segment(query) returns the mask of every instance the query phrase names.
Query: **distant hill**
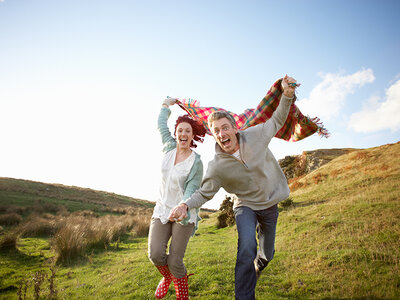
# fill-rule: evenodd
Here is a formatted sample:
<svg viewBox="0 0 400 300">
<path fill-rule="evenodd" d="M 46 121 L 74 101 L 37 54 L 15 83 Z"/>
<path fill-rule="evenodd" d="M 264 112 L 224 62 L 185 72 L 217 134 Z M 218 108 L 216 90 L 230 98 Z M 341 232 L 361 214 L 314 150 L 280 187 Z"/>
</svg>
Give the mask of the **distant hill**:
<svg viewBox="0 0 400 300">
<path fill-rule="evenodd" d="M 0 206 L 17 206 L 46 205 L 65 206 L 69 211 L 73 211 L 85 209 L 91 210 L 97 212 L 112 211 L 116 209 L 133 208 L 149 209 L 154 207 L 155 203 L 145 200 L 118 195 L 117 194 L 72 186 L 67 186 L 60 184 L 51 184 L 26 180 L 0 177 Z"/>
<path fill-rule="evenodd" d="M 44 207 L 43 211 L 59 210 L 59 206 L 63 206 L 72 212 L 79 210 L 89 210 L 100 213 L 105 212 L 113 212 L 136 209 L 153 209 L 155 202 L 116 194 L 108 192 L 73 186 L 68 186 L 60 184 L 52 184 L 27 180 L 2 177 L 0 177 L 0 212 L 14 206 L 19 207 Z M 201 211 L 208 212 L 214 212 L 217 210 L 202 208 Z"/>
<path fill-rule="evenodd" d="M 329 162 L 337 157 L 360 149 L 346 148 L 341 148 L 337 149 L 321 149 L 309 151 L 305 151 L 299 155 L 286 156 L 285 158 L 278 160 L 279 164 L 285 175 L 288 179 L 290 179 L 307 174 L 315 170 Z"/>
</svg>

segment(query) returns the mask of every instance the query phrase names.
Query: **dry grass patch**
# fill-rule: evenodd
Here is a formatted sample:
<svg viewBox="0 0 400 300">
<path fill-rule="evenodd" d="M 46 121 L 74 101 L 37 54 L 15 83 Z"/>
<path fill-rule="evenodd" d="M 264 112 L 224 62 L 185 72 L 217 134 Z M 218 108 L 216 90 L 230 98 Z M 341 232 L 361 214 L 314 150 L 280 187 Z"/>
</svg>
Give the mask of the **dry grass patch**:
<svg viewBox="0 0 400 300">
<path fill-rule="evenodd" d="M 151 219 L 151 215 L 149 214 L 146 215 L 136 216 L 133 218 L 134 223 L 133 230 L 134 231 L 136 236 L 139 237 L 144 237 L 148 236 L 149 231 L 149 227 Z"/>
<path fill-rule="evenodd" d="M 64 224 L 66 222 L 65 218 L 61 217 L 56 217 L 50 214 L 46 214 L 40 215 L 35 214 L 30 216 L 16 229 L 22 237 L 31 237 L 46 236 L 50 236 L 54 235 L 56 231 L 60 229 Z"/>
<path fill-rule="evenodd" d="M 85 256 L 88 250 L 95 247 L 106 248 L 112 243 L 120 239 L 122 235 L 134 230 L 137 236 L 147 236 L 149 228 L 150 219 L 150 215 L 140 216 L 132 216 L 128 215 L 118 216 L 113 216 L 109 215 L 96 218 L 97 217 L 93 217 L 72 215 L 65 219 L 64 224 L 56 233 L 52 240 L 52 244 L 57 256 L 57 261 L 68 261 L 76 258 Z"/>
<path fill-rule="evenodd" d="M 0 250 L 11 249 L 16 249 L 19 237 L 18 233 L 14 231 L 10 231 L 12 232 L 8 232 L 1 236 L 0 237 Z"/>
<path fill-rule="evenodd" d="M 23 220 L 21 215 L 20 215 L 16 213 L 10 213 L 6 214 L 0 215 L 0 225 L 11 226 L 19 224 Z"/>
<path fill-rule="evenodd" d="M 200 211 L 199 216 L 201 219 L 207 219 L 209 218 L 211 213 L 210 212 Z"/>
</svg>

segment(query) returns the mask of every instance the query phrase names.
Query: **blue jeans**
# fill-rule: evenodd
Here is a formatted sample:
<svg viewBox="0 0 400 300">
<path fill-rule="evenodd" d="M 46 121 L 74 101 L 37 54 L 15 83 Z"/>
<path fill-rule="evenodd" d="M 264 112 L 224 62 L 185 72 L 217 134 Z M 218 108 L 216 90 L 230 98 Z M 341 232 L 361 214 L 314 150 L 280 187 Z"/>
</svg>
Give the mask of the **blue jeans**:
<svg viewBox="0 0 400 300">
<path fill-rule="evenodd" d="M 255 299 L 255 289 L 257 280 L 255 271 L 254 262 L 257 258 L 256 262 L 264 267 L 272 260 L 275 251 L 274 248 L 278 211 L 277 204 L 267 209 L 256 211 L 244 206 L 235 208 L 234 210 L 238 235 L 238 244 L 237 257 L 235 271 L 235 293 L 236 299 Z M 258 254 L 257 251 L 256 228 L 258 233 L 259 245 Z"/>
</svg>

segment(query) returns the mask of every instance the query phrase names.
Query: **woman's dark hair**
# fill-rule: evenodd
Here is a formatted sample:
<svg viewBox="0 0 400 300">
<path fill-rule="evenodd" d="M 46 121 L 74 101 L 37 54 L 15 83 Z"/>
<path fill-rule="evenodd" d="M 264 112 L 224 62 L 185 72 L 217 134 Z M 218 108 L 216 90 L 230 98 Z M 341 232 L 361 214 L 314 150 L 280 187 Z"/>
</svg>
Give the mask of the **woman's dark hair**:
<svg viewBox="0 0 400 300">
<path fill-rule="evenodd" d="M 175 130 L 174 134 L 176 137 L 176 131 L 177 127 L 180 123 L 185 122 L 191 125 L 193 133 L 194 136 L 192 141 L 191 142 L 190 147 L 196 148 L 198 146 L 193 142 L 196 141 L 202 143 L 204 139 L 205 133 L 206 135 L 206 130 L 202 123 L 198 121 L 193 119 L 188 115 L 178 116 L 175 126 Z"/>
</svg>

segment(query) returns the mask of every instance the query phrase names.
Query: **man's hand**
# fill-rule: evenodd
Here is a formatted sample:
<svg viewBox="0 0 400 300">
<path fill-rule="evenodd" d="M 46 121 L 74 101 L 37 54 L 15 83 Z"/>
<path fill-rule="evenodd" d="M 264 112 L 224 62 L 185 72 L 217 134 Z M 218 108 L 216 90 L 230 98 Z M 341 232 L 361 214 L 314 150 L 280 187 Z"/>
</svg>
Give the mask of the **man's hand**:
<svg viewBox="0 0 400 300">
<path fill-rule="evenodd" d="M 284 75 L 286 76 L 282 79 L 281 85 L 283 90 L 283 94 L 288 97 L 291 98 L 294 96 L 296 86 L 297 87 L 301 85 L 296 83 L 298 82 L 293 78 L 288 76 L 289 75 Z"/>
<path fill-rule="evenodd" d="M 188 207 L 186 204 L 183 203 L 177 206 L 172 209 L 169 216 L 169 220 L 172 222 L 177 221 L 181 221 L 185 218 L 187 217 L 187 213 Z"/>
</svg>

